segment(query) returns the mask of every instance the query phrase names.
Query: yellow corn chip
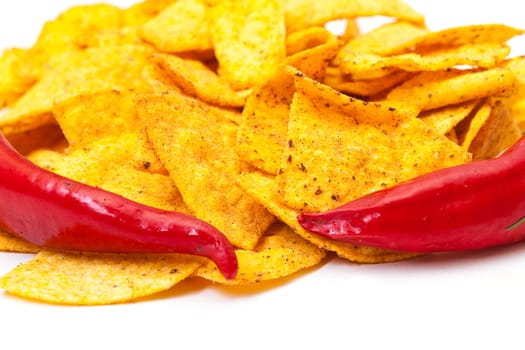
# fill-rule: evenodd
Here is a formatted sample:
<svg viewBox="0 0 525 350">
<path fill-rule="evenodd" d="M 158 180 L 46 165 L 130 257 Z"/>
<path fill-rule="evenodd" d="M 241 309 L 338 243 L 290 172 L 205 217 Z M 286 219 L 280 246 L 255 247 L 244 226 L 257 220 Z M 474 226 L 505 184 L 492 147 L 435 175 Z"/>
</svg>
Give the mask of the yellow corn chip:
<svg viewBox="0 0 525 350">
<path fill-rule="evenodd" d="M 200 61 L 185 59 L 172 55 L 155 55 L 156 60 L 160 65 L 183 92 L 185 94 L 192 97 L 196 97 L 205 102 L 215 105 L 227 107 L 240 107 L 244 106 L 246 99 L 247 92 L 238 92 L 234 90 L 214 72 L 208 67 Z"/>
<path fill-rule="evenodd" d="M 54 104 L 77 95 L 111 90 L 126 91 L 130 90 L 139 91 L 150 89 L 142 76 L 142 69 L 149 64 L 150 50 L 141 46 L 130 46 L 124 45 L 89 49 L 82 51 L 68 51 L 53 57 L 49 64 L 50 68 L 45 72 L 40 80 L 4 114 L 0 118 L 0 127 L 6 134 L 28 130 L 49 123 L 53 120 L 50 112 Z"/>
<path fill-rule="evenodd" d="M 342 73 L 340 69 L 336 67 L 328 67 L 325 79 L 325 84 L 330 86 L 336 90 L 346 93 L 346 94 L 363 97 L 374 97 L 387 92 L 394 87 L 407 80 L 415 74 L 413 73 L 400 70 L 376 79 L 358 80 L 352 79 L 352 77 Z"/>
<path fill-rule="evenodd" d="M 139 26 L 150 20 L 156 16 L 170 5 L 179 0 L 145 0 L 134 4 L 124 10 L 123 21 L 125 26 Z"/>
<path fill-rule="evenodd" d="M 238 135 L 238 151 L 243 160 L 269 173 L 276 174 L 279 167 L 281 155 L 286 144 L 286 138 L 289 110 L 294 90 L 293 78 L 287 72 L 284 66 L 265 84 L 255 88 L 253 92 L 248 98 L 242 113 L 242 119 Z M 324 29 L 313 28 L 294 33 L 288 39 L 288 49 L 291 54 L 287 59 L 286 63 L 297 68 L 305 74 L 319 80 L 324 80 L 328 63 L 333 57 L 340 44 L 336 37 Z"/>
<path fill-rule="evenodd" d="M 469 118 L 464 119 L 456 126 L 455 130 L 458 137 L 459 143 L 465 150 L 469 149 L 472 142 L 482 127 L 488 120 L 492 111 L 492 102 L 488 99 L 484 99 L 480 105 L 470 114 Z"/>
<path fill-rule="evenodd" d="M 387 96 L 385 103 L 395 104 L 407 114 L 416 115 L 423 111 L 460 103 L 489 96 L 498 96 L 502 97 L 512 95 L 517 87 L 516 77 L 510 69 L 497 67 L 491 69 L 478 71 L 462 70 L 452 70 L 433 72 L 423 72 L 392 90 Z"/>
<path fill-rule="evenodd" d="M 281 1 L 275 0 L 225 0 L 218 3 L 213 9 L 212 34 L 215 53 L 219 62 L 219 75 L 225 79 L 235 90 L 242 90 L 264 83 L 273 76 L 284 61 L 286 56 L 285 37 L 284 14 Z"/>
<path fill-rule="evenodd" d="M 400 0 L 331 0 L 327 1 L 305 0 L 285 0 L 284 2 L 286 17 L 286 25 L 287 31 L 291 32 L 310 27 L 322 25 L 330 21 L 339 19 L 374 16 L 385 16 L 392 17 L 418 24 L 424 23 L 424 17 L 404 2 Z"/>
<path fill-rule="evenodd" d="M 325 250 L 318 248 L 294 233 L 288 226 L 279 222 L 274 224 L 270 227 L 254 250 L 237 250 L 236 252 L 239 264 L 239 269 L 236 278 L 232 280 L 226 280 L 218 270 L 215 264 L 211 262 L 195 271 L 197 276 L 216 282 L 231 285 L 239 285 L 255 283 L 280 278 L 291 275 L 299 271 L 316 265 L 322 261 L 326 254 Z"/>
<path fill-rule="evenodd" d="M 108 137 L 113 141 L 117 138 L 124 137 L 125 141 L 117 141 L 122 157 L 134 161 L 134 165 L 137 169 L 157 173 L 165 173 L 165 169 L 159 161 L 145 134 L 136 112 L 132 94 L 126 91 L 120 92 L 116 90 L 110 90 L 92 94 L 78 95 L 53 105 L 53 115 L 61 127 L 69 143 L 70 149 L 87 149 L 91 143 L 98 142 Z M 129 153 L 125 157 L 125 152 Z"/>
<path fill-rule="evenodd" d="M 153 44 L 159 50 L 163 52 L 175 52 L 202 51 L 212 49 L 212 39 L 210 28 L 209 8 L 203 1 L 197 0 L 178 0 L 166 8 L 156 16 L 144 24 L 141 28 L 141 36 L 147 41 Z"/>
<path fill-rule="evenodd" d="M 341 50 L 334 61 L 338 65 L 342 63 L 346 57 L 355 53 L 360 53 L 373 54 L 383 56 L 388 56 L 404 50 L 407 46 L 406 42 L 412 42 L 416 39 L 428 33 L 428 29 L 420 25 L 402 21 L 395 21 L 397 22 L 388 23 L 378 27 L 348 42 Z"/>
<path fill-rule="evenodd" d="M 159 157 L 182 194 L 185 202 L 196 216 L 210 223 L 223 232 L 234 245 L 246 249 L 252 249 L 274 218 L 261 206 L 235 184 L 241 165 L 235 151 L 237 127 L 216 110 L 208 108 L 204 103 L 179 95 L 171 94 L 142 97 L 137 103 L 139 113 L 147 129 L 148 135 Z"/>
<path fill-rule="evenodd" d="M 473 155 L 473 159 L 482 159 L 493 158 L 512 145 L 520 138 L 521 134 L 519 127 L 516 121 L 512 116 L 508 107 L 501 100 L 491 100 L 491 106 L 492 106 L 490 115 L 488 119 L 479 130 L 470 145 L 469 150 Z"/>
<path fill-rule="evenodd" d="M 41 251 L 31 260 L 19 265 L 0 279 L 0 287 L 12 294 L 26 298 L 58 304 L 91 305 L 127 302 L 167 290 L 193 273 L 202 263 L 197 258 L 179 255 L 101 254 L 76 253 Z"/>
<path fill-rule="evenodd" d="M 30 73 L 29 76 L 24 76 L 23 72 L 25 63 L 26 63 L 28 54 L 27 50 L 16 48 L 5 50 L 0 57 L 0 108 L 2 108 L 13 103 L 24 93 L 29 89 L 34 82 L 33 78 Z"/>
<path fill-rule="evenodd" d="M 358 53 L 350 54 L 344 57 L 344 61 L 339 66 L 342 72 L 356 78 L 371 76 L 379 76 L 386 70 L 394 68 L 412 72 L 444 70 L 463 65 L 472 67 L 491 68 L 503 61 L 510 52 L 510 48 L 507 45 L 498 43 L 483 43 L 481 44 L 467 44 L 462 46 L 446 48 L 428 52 L 428 54 L 410 53 L 393 56 L 383 57 L 378 55 Z"/>
<path fill-rule="evenodd" d="M 344 95 L 295 71 L 294 75 L 296 92 L 293 99 L 289 117 L 288 130 L 288 146 L 283 154 L 281 167 L 276 178 L 283 203 L 297 210 L 320 211 L 328 210 L 366 194 L 441 168 L 463 163 L 470 161 L 470 155 L 444 137 L 438 134 L 430 127 L 420 120 L 403 114 L 385 104 L 367 102 Z"/>
<path fill-rule="evenodd" d="M 456 105 L 447 106 L 420 114 L 419 117 L 420 118 L 435 129 L 439 134 L 444 135 L 448 133 L 460 122 L 469 116 L 472 111 L 478 106 L 480 100 L 469 101 Z"/>
</svg>

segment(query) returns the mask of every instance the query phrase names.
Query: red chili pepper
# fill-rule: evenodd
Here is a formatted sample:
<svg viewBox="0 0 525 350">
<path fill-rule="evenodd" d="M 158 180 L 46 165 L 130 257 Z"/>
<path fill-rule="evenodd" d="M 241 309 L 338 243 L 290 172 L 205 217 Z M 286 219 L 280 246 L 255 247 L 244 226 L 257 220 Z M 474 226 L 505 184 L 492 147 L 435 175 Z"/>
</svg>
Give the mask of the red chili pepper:
<svg viewBox="0 0 525 350">
<path fill-rule="evenodd" d="M 321 213 L 303 213 L 297 219 L 304 229 L 333 239 L 357 244 L 409 252 L 419 252 L 423 253 L 472 250 L 513 243 L 525 239 L 525 135 L 510 148 L 497 158 L 469 163 L 436 171 L 384 190 L 375 192 L 352 201 L 338 208 Z"/>
<path fill-rule="evenodd" d="M 40 168 L 23 157 L 9 144 L 0 132 L 0 225 L 18 237 L 43 247 L 61 250 L 122 253 L 179 253 L 203 256 L 213 260 L 226 278 L 234 278 L 238 267 L 234 248 L 226 238 L 214 227 L 194 217 L 185 214 L 157 209 L 131 201 L 119 195 L 74 181 Z"/>
</svg>

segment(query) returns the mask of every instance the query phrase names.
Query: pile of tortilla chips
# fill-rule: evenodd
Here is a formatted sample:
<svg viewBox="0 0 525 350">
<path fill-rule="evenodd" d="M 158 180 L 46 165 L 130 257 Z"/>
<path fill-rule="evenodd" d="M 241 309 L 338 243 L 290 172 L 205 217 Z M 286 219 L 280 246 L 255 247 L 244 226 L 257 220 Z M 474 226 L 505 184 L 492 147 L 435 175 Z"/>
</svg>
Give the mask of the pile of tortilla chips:
<svg viewBox="0 0 525 350">
<path fill-rule="evenodd" d="M 235 280 L 225 280 L 211 261 L 188 255 L 106 254 L 49 251 L 24 242 L 0 230 L 0 250 L 37 254 L 0 278 L 0 287 L 12 294 L 52 303 L 75 304 L 106 304 L 130 301 L 162 291 L 188 278 L 202 278 L 219 284 L 242 285 L 285 277 L 320 264 L 332 255 L 358 263 L 390 262 L 410 258 L 412 254 L 331 241 L 303 230 L 295 219 L 301 211 L 324 211 L 359 197 L 437 169 L 495 156 L 517 140 L 525 126 L 525 60 L 519 57 L 510 59 L 507 41 L 523 31 L 503 25 L 472 25 L 436 31 L 426 27 L 423 16 L 400 0 L 325 1 L 305 0 L 147 0 L 125 9 L 106 4 L 80 6 L 69 9 L 44 26 L 36 43 L 30 48 L 7 49 L 0 58 L 0 129 L 19 151 L 41 167 L 91 185 L 101 187 L 150 206 L 189 213 L 218 227 L 236 247 L 240 270 Z M 360 33 L 356 18 L 382 15 L 392 20 L 368 32 Z M 324 28 L 333 19 L 346 23 L 346 30 L 335 34 Z"/>
</svg>

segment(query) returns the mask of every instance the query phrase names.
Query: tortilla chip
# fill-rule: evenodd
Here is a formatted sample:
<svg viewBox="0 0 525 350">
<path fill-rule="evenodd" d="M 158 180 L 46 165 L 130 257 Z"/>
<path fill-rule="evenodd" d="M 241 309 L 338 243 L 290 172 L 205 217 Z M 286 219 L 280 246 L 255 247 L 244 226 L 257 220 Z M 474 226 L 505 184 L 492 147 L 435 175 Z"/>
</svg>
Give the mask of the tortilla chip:
<svg viewBox="0 0 525 350">
<path fill-rule="evenodd" d="M 235 184 L 241 165 L 235 151 L 237 127 L 217 111 L 198 101 L 176 94 L 143 97 L 136 102 L 139 114 L 145 125 L 149 138 L 159 157 L 182 194 L 185 202 L 197 217 L 208 222 L 218 228 L 234 245 L 246 249 L 253 249 L 266 229 L 274 219 L 261 205 L 256 202 Z"/>
<path fill-rule="evenodd" d="M 518 124 L 511 114 L 509 108 L 500 100 L 490 100 L 491 106 L 491 111 L 490 115 L 470 144 L 469 150 L 473 155 L 473 159 L 486 159 L 496 157 L 504 150 L 511 146 L 520 138 L 521 134 Z"/>
<path fill-rule="evenodd" d="M 248 163 L 269 173 L 276 174 L 279 167 L 281 155 L 285 147 L 287 130 L 289 108 L 294 91 L 293 80 L 286 74 L 277 74 L 271 80 L 261 87 L 256 87 L 253 92 L 248 98 L 244 109 L 238 134 L 238 144 L 237 149 L 240 157 Z"/>
<path fill-rule="evenodd" d="M 400 0 L 333 0 L 327 1 L 305 0 L 285 0 L 284 4 L 286 16 L 286 28 L 288 32 L 292 32 L 314 26 L 321 26 L 330 21 L 339 19 L 363 17 L 378 16 L 384 16 L 397 18 L 406 21 L 418 24 L 424 23 L 424 17 L 404 2 Z"/>
<path fill-rule="evenodd" d="M 4 50 L 0 58 L 0 108 L 13 104 L 14 102 L 28 90 L 35 81 L 31 75 L 25 77 L 23 73 L 24 69 L 24 66 L 28 58 L 28 51 L 24 49 L 16 48 Z"/>
<path fill-rule="evenodd" d="M 384 56 L 388 56 L 404 50 L 407 46 L 407 42 L 413 42 L 413 40 L 429 33 L 429 30 L 423 26 L 403 21 L 398 21 L 387 23 L 357 37 L 349 42 L 342 48 L 334 61 L 337 66 L 345 61 L 345 57 L 349 57 L 355 53 L 370 54 Z"/>
<path fill-rule="evenodd" d="M 276 178 L 283 203 L 297 210 L 318 211 L 328 210 L 371 192 L 388 187 L 434 170 L 470 161 L 470 154 L 444 137 L 438 134 L 421 120 L 403 114 L 386 104 L 367 102 L 343 95 L 327 86 L 314 81 L 297 72 L 294 73 L 296 91 L 290 111 L 288 127 L 288 145 L 283 155 L 280 169 Z"/>
<path fill-rule="evenodd" d="M 93 48 L 100 47 L 131 45 L 147 45 L 142 39 L 139 33 L 139 27 L 125 26 L 123 27 L 112 28 L 106 29 L 102 29 L 94 33 L 90 33 L 79 39 L 85 47 Z"/>
<path fill-rule="evenodd" d="M 156 173 L 167 173 L 158 159 L 146 136 L 135 109 L 133 95 L 127 91 L 121 92 L 114 90 L 110 91 L 103 91 L 92 94 L 78 95 L 53 105 L 53 114 L 61 127 L 70 145 L 70 151 L 76 149 L 88 149 L 90 144 L 108 138 L 113 141 L 121 137 L 125 138 L 124 142 L 118 140 L 116 144 L 121 148 L 120 152 L 128 152 L 126 157 L 134 162 L 134 167 L 140 170 Z"/>
<path fill-rule="evenodd" d="M 78 48 L 84 48 L 81 42 L 77 42 L 78 38 L 82 38 L 88 33 L 103 29 L 120 27 L 122 23 L 123 10 L 113 5 L 100 3 L 102 4 L 82 5 L 71 7 L 59 15 L 55 20 L 49 21 L 45 24 L 32 50 L 45 52 L 48 56 L 68 50 Z"/>
<path fill-rule="evenodd" d="M 265 82 L 270 79 L 284 61 L 286 56 L 285 37 L 284 14 L 281 1 L 275 0 L 227 0 L 219 2 L 212 10 L 212 34 L 216 57 L 219 63 L 219 75 L 225 79 L 235 90 L 244 90 Z"/>
<path fill-rule="evenodd" d="M 489 96 L 495 96 L 502 97 L 509 96 L 516 92 L 517 82 L 516 77 L 510 69 L 496 67 L 491 69 L 478 71 L 462 70 L 452 70 L 432 72 L 423 72 L 395 88 L 388 94 L 384 102 L 396 105 L 406 113 L 414 116 L 423 111 L 460 103 Z"/>
<path fill-rule="evenodd" d="M 143 0 L 145 1 L 138 2 L 125 9 L 124 8 L 123 20 L 124 26 L 139 26 L 145 23 L 155 17 L 161 12 L 169 6 L 179 0 Z"/>
<path fill-rule="evenodd" d="M 142 46 L 112 46 L 101 48 L 93 48 L 82 51 L 68 51 L 53 57 L 49 64 L 49 69 L 45 71 L 41 79 L 4 114 L 0 118 L 0 126 L 5 134 L 29 130 L 53 122 L 51 112 L 54 104 L 75 96 L 82 94 L 113 90 L 124 91 L 143 91 L 150 88 L 142 76 L 142 69 L 149 64 L 150 50 Z"/>
<path fill-rule="evenodd" d="M 414 76 L 414 73 L 404 71 L 400 70 L 376 79 L 356 80 L 350 76 L 346 75 L 337 67 L 328 67 L 325 83 L 336 90 L 358 97 L 366 97 L 368 98 L 377 96 L 387 92 L 396 86 Z"/>
<path fill-rule="evenodd" d="M 155 59 L 166 72 L 178 87 L 187 95 L 192 97 L 196 97 L 205 102 L 215 105 L 227 107 L 240 107 L 244 106 L 248 93 L 238 92 L 234 90 L 214 72 L 208 67 L 200 61 L 185 59 L 172 55 L 156 55 Z"/>
<path fill-rule="evenodd" d="M 455 130 L 458 137 L 459 143 L 465 150 L 468 150 L 474 138 L 475 138 L 479 131 L 489 118 L 492 111 L 492 102 L 488 99 L 483 99 L 483 101 L 470 113 L 469 117 L 464 119 L 456 126 Z"/>
<path fill-rule="evenodd" d="M 318 81 L 324 81 L 328 64 L 337 53 L 341 45 L 341 43 L 336 36 L 326 30 L 327 29 L 314 27 L 305 30 L 293 33 L 288 37 L 287 46 L 288 56 L 285 64 L 296 68 L 309 77 Z"/>
<path fill-rule="evenodd" d="M 153 44 L 159 51 L 174 53 L 192 51 L 201 51 L 213 49 L 211 30 L 210 32 L 210 9 L 203 1 L 197 0 L 180 0 L 172 3 L 156 16 L 144 24 L 141 28 L 140 32 L 143 39 Z"/>
<path fill-rule="evenodd" d="M 438 134 L 445 135 L 448 133 L 460 122 L 468 117 L 472 111 L 476 109 L 480 102 L 479 100 L 472 100 L 474 101 L 469 101 L 455 105 L 447 106 L 425 112 L 419 115 L 420 118 L 435 129 Z"/>
<path fill-rule="evenodd" d="M 240 179 L 240 183 L 243 188 L 267 208 L 270 212 L 292 228 L 298 235 L 315 245 L 323 249 L 337 253 L 339 256 L 348 260 L 363 263 L 378 263 L 391 262 L 405 259 L 416 256 L 416 254 L 399 252 L 364 246 L 359 246 L 342 242 L 338 242 L 315 234 L 305 230 L 301 227 L 296 218 L 300 213 L 288 207 L 278 200 L 276 195 L 277 191 L 277 187 L 273 177 L 258 171 L 243 173 Z"/>
<path fill-rule="evenodd" d="M 446 70 L 458 66 L 469 66 L 475 68 L 490 68 L 494 67 L 503 61 L 510 52 L 510 48 L 507 45 L 498 43 L 484 43 L 482 44 L 468 44 L 458 47 L 442 48 L 438 50 L 431 51 L 425 54 L 411 53 L 385 57 L 372 54 L 365 54 L 356 52 L 345 56 L 339 67 L 343 73 L 348 74 L 357 79 L 369 76 L 379 76 L 386 70 L 394 68 L 413 72 Z"/>
<path fill-rule="evenodd" d="M 255 88 L 253 92 L 248 98 L 242 113 L 242 119 L 238 135 L 238 152 L 242 159 L 252 165 L 269 173 L 276 174 L 278 170 L 282 153 L 286 144 L 286 138 L 288 123 L 288 114 L 294 91 L 293 78 L 286 71 L 286 67 L 282 66 L 278 72 L 265 84 Z M 333 57 L 339 47 L 340 43 L 335 36 L 324 29 L 313 28 L 295 33 L 289 36 L 288 51 L 292 54 L 287 58 L 286 63 L 296 68 L 314 79 L 324 80 L 328 63 Z"/>
<path fill-rule="evenodd" d="M 192 274 L 201 264 L 201 259 L 180 255 L 99 254 L 44 251 L 39 252 L 32 260 L 19 265 L 0 279 L 0 287 L 12 294 L 26 298 L 57 304 L 94 305 L 128 302 L 169 289 Z"/>
<path fill-rule="evenodd" d="M 231 280 L 226 280 L 217 268 L 215 264 L 211 262 L 199 268 L 196 272 L 196 276 L 210 280 L 214 282 L 231 285 L 239 285 L 250 284 L 285 277 L 307 268 L 314 266 L 320 263 L 326 254 L 325 250 L 318 248 L 294 233 L 289 227 L 279 222 L 277 222 L 270 227 L 254 250 L 237 250 L 236 253 L 239 264 L 239 269 L 236 278 Z"/>
</svg>

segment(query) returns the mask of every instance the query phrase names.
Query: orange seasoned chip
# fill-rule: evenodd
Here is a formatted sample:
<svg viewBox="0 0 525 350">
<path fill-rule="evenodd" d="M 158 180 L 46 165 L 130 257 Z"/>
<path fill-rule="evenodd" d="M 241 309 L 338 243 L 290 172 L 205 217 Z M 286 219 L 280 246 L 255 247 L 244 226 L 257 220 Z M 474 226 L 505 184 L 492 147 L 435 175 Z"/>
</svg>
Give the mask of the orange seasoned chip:
<svg viewBox="0 0 525 350">
<path fill-rule="evenodd" d="M 210 13 L 209 8 L 204 1 L 198 0 L 180 0 L 174 2 L 157 15 L 142 25 L 140 32 L 142 37 L 147 41 L 151 43 L 160 51 L 173 53 L 193 51 L 203 51 L 212 49 L 212 37 L 210 29 Z"/>
<path fill-rule="evenodd" d="M 235 150 L 237 126 L 216 109 L 209 108 L 206 104 L 177 94 L 161 95 L 143 97 L 137 101 L 140 116 L 144 122 L 150 140 L 159 157 L 182 194 L 185 202 L 196 216 L 212 224 L 222 231 L 234 245 L 246 249 L 252 249 L 274 218 L 265 208 L 255 201 L 236 185 L 236 179 L 241 169 L 241 164 Z M 180 160 L 184 160 L 183 167 Z"/>
<path fill-rule="evenodd" d="M 219 63 L 219 73 L 235 90 L 243 90 L 264 83 L 273 76 L 284 61 L 286 56 L 284 14 L 281 1 L 275 0 L 224 0 L 215 5 L 212 12 L 212 34 L 216 57 Z"/>
<path fill-rule="evenodd" d="M 452 131 L 456 125 L 469 116 L 472 111 L 476 109 L 480 102 L 479 99 L 462 103 L 456 105 L 452 105 L 428 111 L 420 114 L 419 117 L 420 118 L 435 129 L 440 135 L 445 135 Z"/>
<path fill-rule="evenodd" d="M 0 118 L 0 127 L 5 134 L 28 130 L 49 123 L 53 120 L 51 113 L 54 104 L 80 94 L 114 90 L 123 91 L 133 90 L 142 91 L 150 88 L 142 76 L 142 69 L 150 63 L 149 58 L 152 52 L 145 47 L 124 45 L 87 49 L 83 51 L 69 51 L 53 56 L 47 69 L 40 80 L 5 113 Z"/>
<path fill-rule="evenodd" d="M 387 23 L 357 37 L 346 44 L 341 50 L 335 60 L 336 65 L 342 64 L 347 56 L 357 53 L 373 54 L 383 56 L 388 56 L 401 51 L 408 45 L 405 44 L 430 32 L 426 27 L 408 22 L 402 21 L 395 21 L 397 22 Z"/>
<path fill-rule="evenodd" d="M 169 289 L 192 274 L 203 263 L 198 258 L 179 255 L 102 254 L 89 253 L 57 252 L 44 250 L 39 253 L 31 260 L 21 264 L 0 278 L 0 287 L 12 294 L 26 298 L 44 301 L 49 303 L 60 304 L 89 305 L 111 304 L 131 301 Z"/>
<path fill-rule="evenodd" d="M 283 150 L 286 144 L 286 136 L 288 124 L 288 114 L 294 90 L 293 78 L 286 71 L 286 67 L 282 66 L 278 72 L 265 84 L 254 88 L 253 92 L 248 98 L 242 113 L 242 119 L 238 135 L 238 151 L 243 160 L 258 168 L 270 173 L 277 174 Z M 287 58 L 286 63 L 298 69 L 304 74 L 320 80 L 324 80 L 328 63 L 333 58 L 340 43 L 334 35 L 321 28 L 313 28 L 294 33 L 288 39 L 288 50 L 291 55 Z"/>
<path fill-rule="evenodd" d="M 205 102 L 215 105 L 227 107 L 240 107 L 244 106 L 249 91 L 245 92 L 239 92 L 234 90 L 214 72 L 210 68 L 200 61 L 188 59 L 184 59 L 173 55 L 156 55 L 155 59 L 170 77 L 177 86 L 187 95 L 192 97 L 196 97 Z"/>
<path fill-rule="evenodd" d="M 121 27 L 123 20 L 123 10 L 113 5 L 100 3 L 100 4 L 81 5 L 72 7 L 61 13 L 56 19 L 46 22 L 43 27 L 36 42 L 30 50 L 31 54 L 27 64 L 33 67 L 32 72 L 36 80 L 46 69 L 48 62 L 54 55 L 71 50 L 81 50 L 86 48 L 86 44 L 85 40 L 93 33 L 103 30 Z"/>
<path fill-rule="evenodd" d="M 14 49 L 5 50 L 0 57 L 0 108 L 13 104 L 16 100 L 28 90 L 34 82 L 34 78 L 31 74 L 25 75 L 23 71 L 28 58 L 28 50 L 17 48 L 12 48 Z"/>
<path fill-rule="evenodd" d="M 326 251 L 313 245 L 293 232 L 289 227 L 278 221 L 270 227 L 254 250 L 237 250 L 236 252 L 239 263 L 239 270 L 235 279 L 230 280 L 226 280 L 217 268 L 215 264 L 211 262 L 195 271 L 197 276 L 219 283 L 231 285 L 239 285 L 250 284 L 285 277 L 293 274 L 305 269 L 319 264 L 326 255 Z"/>
<path fill-rule="evenodd" d="M 444 137 L 438 134 L 421 120 L 401 113 L 387 104 L 368 102 L 344 95 L 301 74 L 294 73 L 296 91 L 293 99 L 288 122 L 287 146 L 283 155 L 281 166 L 276 179 L 280 196 L 285 204 L 297 210 L 318 211 L 328 210 L 373 191 L 385 188 L 437 169 L 470 161 L 470 155 Z"/>
<path fill-rule="evenodd" d="M 386 16 L 396 18 L 418 24 L 424 23 L 424 17 L 404 2 L 400 0 L 333 0 L 327 1 L 305 0 L 285 0 L 284 5 L 286 13 L 286 29 L 291 32 L 314 26 L 323 25 L 330 21 L 339 19 L 376 16 Z"/>
<path fill-rule="evenodd" d="M 455 129 L 458 139 L 459 143 L 465 150 L 469 149 L 472 142 L 482 127 L 487 121 L 492 111 L 492 102 L 488 99 L 484 99 L 470 115 L 469 118 L 464 119 L 459 123 Z"/>
<path fill-rule="evenodd" d="M 518 140 L 521 134 L 518 124 L 511 114 L 510 110 L 502 100 L 490 100 L 491 108 L 490 115 L 486 121 L 481 127 L 473 139 L 469 147 L 469 151 L 473 154 L 473 159 L 486 159 L 495 157 L 512 145 Z"/>
<path fill-rule="evenodd" d="M 510 48 L 507 45 L 498 43 L 484 43 L 482 44 L 468 44 L 457 47 L 444 48 L 432 51 L 425 54 L 411 53 L 385 57 L 373 54 L 356 53 L 350 54 L 344 57 L 344 61 L 339 66 L 343 72 L 357 79 L 372 76 L 382 76 L 383 72 L 392 70 L 393 68 L 413 72 L 446 70 L 459 66 L 468 66 L 476 68 L 491 68 L 496 66 L 504 60 L 510 52 Z"/>
<path fill-rule="evenodd" d="M 516 92 L 518 82 L 515 75 L 510 69 L 497 67 L 487 70 L 452 70 L 421 73 L 392 90 L 387 96 L 385 102 L 396 105 L 407 113 L 414 116 L 424 111 L 490 96 L 497 96 L 502 97 L 509 96 Z"/>
<path fill-rule="evenodd" d="M 151 19 L 155 17 L 166 8 L 170 5 L 179 0 L 143 0 L 132 5 L 125 9 L 124 8 L 123 21 L 125 26 L 139 26 L 143 24 Z"/>
<path fill-rule="evenodd" d="M 263 86 L 254 88 L 253 92 L 248 98 L 242 113 L 242 117 L 238 134 L 238 141 L 237 150 L 242 159 L 252 165 L 269 173 L 277 174 L 281 157 L 286 141 L 289 108 L 294 90 L 293 80 L 286 74 L 277 74 Z"/>
<path fill-rule="evenodd" d="M 61 175 L 89 185 L 102 188 L 121 195 L 131 200 L 162 209 L 190 213 L 181 197 L 180 193 L 170 177 L 165 174 L 147 172 L 147 166 L 141 169 L 136 167 L 136 155 L 129 157 L 133 146 L 137 141 L 129 134 L 118 137 L 107 137 L 75 150 L 65 153 L 60 153 L 44 149 L 35 151 L 28 155 L 28 158 L 38 165 Z"/>
<path fill-rule="evenodd" d="M 345 74 L 337 67 L 328 67 L 325 82 L 328 85 L 337 90 L 347 94 L 362 97 L 374 97 L 387 92 L 394 87 L 407 80 L 412 77 L 414 73 L 399 70 L 375 79 L 354 79 L 350 76 Z"/>
<path fill-rule="evenodd" d="M 132 93 L 126 91 L 120 92 L 116 90 L 104 91 L 91 94 L 80 94 L 55 104 L 52 111 L 65 136 L 69 143 L 69 149 L 88 149 L 92 143 L 103 143 L 105 138 L 117 143 L 122 156 L 130 160 L 130 164 L 138 169 L 156 173 L 165 173 L 165 169 L 159 161 L 147 138 L 144 130 L 136 112 Z"/>
</svg>

